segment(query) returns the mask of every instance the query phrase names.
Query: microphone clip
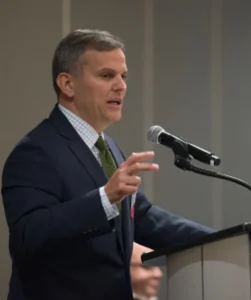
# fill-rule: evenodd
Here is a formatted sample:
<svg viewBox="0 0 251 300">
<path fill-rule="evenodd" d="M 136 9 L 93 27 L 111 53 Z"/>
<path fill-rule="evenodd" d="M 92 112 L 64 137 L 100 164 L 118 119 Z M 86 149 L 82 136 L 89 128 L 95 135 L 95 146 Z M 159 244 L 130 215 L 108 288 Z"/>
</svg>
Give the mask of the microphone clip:
<svg viewBox="0 0 251 300">
<path fill-rule="evenodd" d="M 172 142 L 172 147 L 171 147 L 175 156 L 174 165 L 183 170 L 189 170 L 191 169 L 191 165 L 190 163 L 192 159 L 192 157 L 193 156 L 189 155 L 188 149 L 188 145 L 187 143 L 182 141 L 183 140 L 176 140 Z"/>
</svg>

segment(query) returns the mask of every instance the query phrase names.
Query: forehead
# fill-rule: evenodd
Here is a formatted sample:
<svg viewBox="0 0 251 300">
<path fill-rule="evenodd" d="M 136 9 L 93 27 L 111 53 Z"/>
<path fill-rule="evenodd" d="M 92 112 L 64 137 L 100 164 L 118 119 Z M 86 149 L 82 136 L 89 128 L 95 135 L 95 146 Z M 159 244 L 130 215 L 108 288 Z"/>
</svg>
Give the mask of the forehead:
<svg viewBox="0 0 251 300">
<path fill-rule="evenodd" d="M 125 54 L 122 50 L 118 48 L 119 49 L 114 49 L 110 51 L 100 51 L 89 49 L 83 54 L 83 62 L 85 66 L 89 66 L 90 68 L 99 69 L 106 68 L 121 69 L 122 72 L 127 71 L 126 60 Z"/>
</svg>

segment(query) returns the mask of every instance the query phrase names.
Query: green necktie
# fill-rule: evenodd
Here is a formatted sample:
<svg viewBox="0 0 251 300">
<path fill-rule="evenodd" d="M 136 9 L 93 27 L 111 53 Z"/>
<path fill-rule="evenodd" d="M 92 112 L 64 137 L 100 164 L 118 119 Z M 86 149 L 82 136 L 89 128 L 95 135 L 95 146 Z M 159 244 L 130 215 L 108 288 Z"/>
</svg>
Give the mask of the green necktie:
<svg viewBox="0 0 251 300">
<path fill-rule="evenodd" d="M 98 149 L 100 153 L 100 158 L 103 170 L 108 178 L 108 179 L 113 175 L 117 168 L 117 166 L 110 151 L 108 146 L 106 142 L 102 137 L 100 135 L 95 145 Z M 119 204 L 118 203 L 118 208 L 121 209 L 121 205 Z"/>
<path fill-rule="evenodd" d="M 98 149 L 100 152 L 100 158 L 102 166 L 103 169 L 107 177 L 110 178 L 116 170 L 117 168 L 116 164 L 114 160 L 107 144 L 103 138 L 100 135 L 95 145 Z"/>
</svg>

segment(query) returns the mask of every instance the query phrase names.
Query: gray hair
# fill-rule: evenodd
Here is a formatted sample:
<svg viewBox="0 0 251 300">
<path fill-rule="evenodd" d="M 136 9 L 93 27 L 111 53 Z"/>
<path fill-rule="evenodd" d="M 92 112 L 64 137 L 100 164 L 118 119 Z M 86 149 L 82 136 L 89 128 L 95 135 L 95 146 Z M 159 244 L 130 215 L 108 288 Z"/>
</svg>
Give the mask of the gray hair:
<svg viewBox="0 0 251 300">
<path fill-rule="evenodd" d="M 58 45 L 56 49 L 53 58 L 52 67 L 53 87 L 58 97 L 60 93 L 60 89 L 58 86 L 56 81 L 59 74 L 63 72 L 72 73 L 76 71 L 77 66 L 80 61 L 81 57 L 87 49 L 91 49 L 99 51 L 108 51 L 119 48 L 123 51 L 125 51 L 125 47 L 123 43 L 120 38 L 106 31 L 86 29 L 78 29 L 68 34 Z"/>
</svg>

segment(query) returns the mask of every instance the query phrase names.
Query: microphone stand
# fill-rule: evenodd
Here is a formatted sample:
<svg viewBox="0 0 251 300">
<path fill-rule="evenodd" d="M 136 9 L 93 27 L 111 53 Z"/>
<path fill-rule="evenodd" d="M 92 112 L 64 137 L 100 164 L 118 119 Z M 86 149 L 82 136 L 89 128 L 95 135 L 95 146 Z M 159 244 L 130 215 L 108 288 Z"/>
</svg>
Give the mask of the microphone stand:
<svg viewBox="0 0 251 300">
<path fill-rule="evenodd" d="M 235 177 L 220 173 L 212 171 L 199 168 L 191 164 L 192 157 L 188 154 L 188 149 L 187 144 L 182 142 L 183 141 L 174 141 L 172 145 L 172 149 L 174 153 L 175 157 L 175 160 L 174 165 L 183 170 L 192 171 L 192 172 L 206 176 L 213 177 L 233 182 L 247 188 L 247 189 L 251 190 L 251 185 L 244 181 Z"/>
</svg>

